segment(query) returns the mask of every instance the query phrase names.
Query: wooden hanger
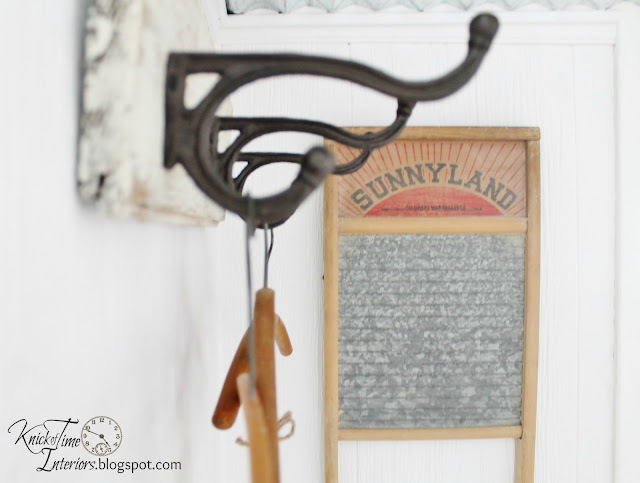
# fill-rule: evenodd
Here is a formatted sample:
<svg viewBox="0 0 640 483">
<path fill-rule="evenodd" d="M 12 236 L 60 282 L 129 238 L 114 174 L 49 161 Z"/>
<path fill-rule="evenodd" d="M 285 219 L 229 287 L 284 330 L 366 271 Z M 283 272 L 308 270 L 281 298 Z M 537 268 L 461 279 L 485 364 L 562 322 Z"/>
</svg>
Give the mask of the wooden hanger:
<svg viewBox="0 0 640 483">
<path fill-rule="evenodd" d="M 252 481 L 264 483 L 278 483 L 278 476 L 277 471 L 274 467 L 274 462 L 277 462 L 277 456 L 273 454 L 273 447 L 269 436 L 262 404 L 256 392 L 251 397 L 250 390 L 250 379 L 249 374 L 245 372 L 239 375 L 236 382 L 241 402 L 244 408 L 245 416 L 249 435 L 251 459 Z"/>
<path fill-rule="evenodd" d="M 249 371 L 248 345 L 249 329 L 247 329 L 238 347 L 231 364 L 224 382 L 212 419 L 213 425 L 219 429 L 228 429 L 233 426 L 241 403 L 236 382 L 239 375 Z M 287 330 L 281 318 L 275 314 L 276 320 L 274 334 L 274 339 L 281 354 L 288 357 L 292 352 L 292 347 Z"/>
<path fill-rule="evenodd" d="M 255 356 L 255 391 L 251 392 L 251 383 L 249 375 L 249 330 L 242 338 L 228 372 L 212 420 L 214 425 L 220 429 L 227 429 L 232 426 L 236 419 L 240 404 L 244 405 L 249 435 L 249 444 L 251 452 L 252 478 L 254 482 L 279 482 L 278 443 L 278 423 L 276 397 L 274 341 L 284 356 L 292 354 L 292 346 L 284 323 L 274 312 L 274 291 L 265 287 L 256 293 L 254 316 Z"/>
</svg>

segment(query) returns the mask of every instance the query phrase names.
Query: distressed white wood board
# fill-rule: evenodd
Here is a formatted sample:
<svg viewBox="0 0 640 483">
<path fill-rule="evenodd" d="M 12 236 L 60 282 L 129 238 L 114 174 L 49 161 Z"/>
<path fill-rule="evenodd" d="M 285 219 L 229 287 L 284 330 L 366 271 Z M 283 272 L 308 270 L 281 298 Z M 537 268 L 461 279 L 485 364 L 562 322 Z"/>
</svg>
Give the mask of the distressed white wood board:
<svg viewBox="0 0 640 483">
<path fill-rule="evenodd" d="M 614 165 L 615 155 L 613 112 L 613 44 L 595 39 L 584 45 L 525 43 L 497 43 L 473 82 L 446 100 L 418 105 L 409 123 L 416 125 L 470 125 L 541 126 L 542 244 L 540 359 L 536 456 L 536 482 L 603 482 L 612 480 L 613 288 Z M 276 249 L 272 263 L 272 280 L 293 338 L 295 361 L 283 359 L 278 369 L 278 398 L 298 415 L 297 444 L 282 444 L 283 481 L 323 482 L 323 437 L 318 425 L 323 406 L 321 368 L 322 298 L 318 283 L 322 271 L 321 240 L 299 231 L 322 225 L 322 209 L 315 196 L 277 234 Z M 513 483 L 514 440 L 380 442 L 346 441 L 339 443 L 339 482 L 462 482 Z M 328 98 L 320 88 L 322 81 L 309 80 L 302 83 L 286 80 L 284 88 L 271 81 L 232 96 L 234 112 L 280 113 L 329 120 L 339 125 L 381 125 L 391 120 L 396 107 L 393 101 L 342 83 L 333 88 Z M 337 42 L 327 39 L 326 43 L 269 44 L 248 38 L 241 43 L 222 45 L 222 51 L 289 51 L 327 54 L 367 62 L 397 75 L 413 78 L 428 77 L 447 71 L 464 57 L 465 44 L 437 42 Z M 227 463 L 219 466 L 219 481 L 233 480 L 237 466 L 246 464 L 246 454 L 237 448 L 222 448 Z M 232 353 L 224 353 L 221 334 L 219 388 Z M 277 170 L 259 181 L 267 188 L 278 181 Z M 232 312 L 232 301 L 220 299 L 218 307 L 223 313 Z M 233 242 L 229 233 L 220 241 L 231 250 Z M 301 337 L 304 354 L 295 353 Z M 588 187 L 601 186 L 597 195 Z M 281 142 L 297 142 L 293 136 Z M 227 230 L 243 230 L 240 224 Z M 300 374 L 306 374 L 303 387 Z"/>
<path fill-rule="evenodd" d="M 87 9 L 84 55 L 83 89 L 77 176 L 79 194 L 84 201 L 95 205 L 102 211 L 116 216 L 194 224 L 213 224 L 223 219 L 225 212 L 199 190 L 180 164 L 167 171 L 163 166 L 165 73 L 168 53 L 172 51 L 213 51 L 212 40 L 199 0 L 91 0 Z M 188 82 L 186 100 L 187 105 L 198 100 L 212 84 L 201 77 L 197 82 Z M 221 110 L 228 113 L 230 107 L 227 103 Z"/>
</svg>

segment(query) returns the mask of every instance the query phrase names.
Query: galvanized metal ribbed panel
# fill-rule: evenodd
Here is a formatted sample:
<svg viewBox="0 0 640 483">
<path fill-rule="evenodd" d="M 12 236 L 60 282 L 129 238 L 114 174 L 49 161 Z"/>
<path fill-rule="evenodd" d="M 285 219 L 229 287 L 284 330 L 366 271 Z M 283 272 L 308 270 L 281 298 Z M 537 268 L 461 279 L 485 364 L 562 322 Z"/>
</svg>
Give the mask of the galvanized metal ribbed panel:
<svg viewBox="0 0 640 483">
<path fill-rule="evenodd" d="M 423 428 L 510 425 L 520 423 L 521 407 L 524 302 L 524 267 L 525 245 L 524 235 L 454 234 L 340 234 L 339 241 L 339 394 L 341 428 Z"/>
</svg>

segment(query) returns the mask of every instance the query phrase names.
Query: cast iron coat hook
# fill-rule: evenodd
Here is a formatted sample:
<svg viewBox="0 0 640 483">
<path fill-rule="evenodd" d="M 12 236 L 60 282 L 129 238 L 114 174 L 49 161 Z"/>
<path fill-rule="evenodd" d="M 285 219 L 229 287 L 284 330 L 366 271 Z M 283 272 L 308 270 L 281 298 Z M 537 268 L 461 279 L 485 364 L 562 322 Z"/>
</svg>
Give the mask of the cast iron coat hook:
<svg viewBox="0 0 640 483">
<path fill-rule="evenodd" d="M 249 198 L 241 193 L 247 178 L 259 168 L 277 162 L 300 164 L 299 174 L 289 188 L 273 196 L 255 199 L 254 212 L 254 227 L 272 228 L 286 221 L 310 193 L 331 173 L 341 175 L 354 172 L 365 164 L 372 151 L 392 141 L 404 128 L 417 102 L 437 100 L 456 92 L 471 79 L 479 67 L 498 29 L 498 20 L 491 14 L 482 14 L 475 17 L 470 24 L 470 36 L 467 56 L 460 65 L 444 76 L 427 82 L 403 82 L 380 71 L 358 63 L 324 57 L 285 54 L 271 55 L 243 55 L 170 53 L 166 77 L 164 166 L 169 169 L 178 163 L 182 164 L 201 190 L 219 205 L 236 213 L 246 221 L 249 214 Z M 396 98 L 398 103 L 396 118 L 389 126 L 377 132 L 358 135 L 327 123 L 291 118 L 245 118 L 216 116 L 217 111 L 225 98 L 241 87 L 257 80 L 277 76 L 301 74 L 334 78 L 349 81 Z M 277 132 L 296 132 L 314 134 L 360 150 L 360 154 L 347 163 L 336 165 L 333 156 L 325 148 L 313 148 L 305 154 L 242 151 L 246 145 L 259 137 Z M 186 109 L 183 101 L 187 75 L 197 73 L 216 73 L 221 77 L 203 100 L 193 109 Z M 225 131 L 239 131 L 238 137 L 223 152 L 218 149 L 219 134 Z M 235 162 L 247 163 L 238 175 L 232 176 Z"/>
</svg>

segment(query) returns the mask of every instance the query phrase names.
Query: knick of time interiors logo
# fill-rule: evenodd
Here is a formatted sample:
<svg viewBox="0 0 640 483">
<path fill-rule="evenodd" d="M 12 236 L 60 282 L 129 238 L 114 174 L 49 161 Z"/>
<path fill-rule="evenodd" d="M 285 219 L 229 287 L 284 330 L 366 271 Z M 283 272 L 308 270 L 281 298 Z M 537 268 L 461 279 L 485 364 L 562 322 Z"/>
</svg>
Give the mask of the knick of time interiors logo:
<svg viewBox="0 0 640 483">
<path fill-rule="evenodd" d="M 121 429 L 117 422 L 108 417 L 100 416 L 89 419 L 82 428 L 81 439 L 83 447 L 90 453 L 94 455 L 100 456 L 112 454 L 120 447 L 122 440 L 122 434 Z"/>
</svg>

